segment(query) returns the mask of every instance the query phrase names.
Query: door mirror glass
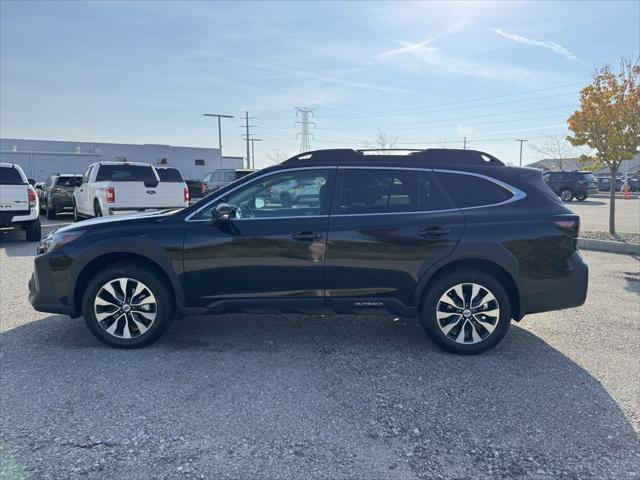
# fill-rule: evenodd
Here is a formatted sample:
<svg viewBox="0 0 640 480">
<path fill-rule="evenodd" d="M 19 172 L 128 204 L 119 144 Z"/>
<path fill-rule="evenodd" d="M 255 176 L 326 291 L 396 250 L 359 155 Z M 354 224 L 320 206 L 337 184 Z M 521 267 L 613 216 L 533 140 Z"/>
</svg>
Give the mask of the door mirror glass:
<svg viewBox="0 0 640 480">
<path fill-rule="evenodd" d="M 265 207 L 266 205 L 266 203 L 264 199 L 260 197 L 256 197 L 254 201 L 254 207 L 257 209 L 261 209 Z"/>
<path fill-rule="evenodd" d="M 214 223 L 226 223 L 232 220 L 230 219 L 236 218 L 236 214 L 239 209 L 234 205 L 230 205 L 225 203 L 221 203 L 216 206 L 213 211 L 212 219 Z"/>
</svg>

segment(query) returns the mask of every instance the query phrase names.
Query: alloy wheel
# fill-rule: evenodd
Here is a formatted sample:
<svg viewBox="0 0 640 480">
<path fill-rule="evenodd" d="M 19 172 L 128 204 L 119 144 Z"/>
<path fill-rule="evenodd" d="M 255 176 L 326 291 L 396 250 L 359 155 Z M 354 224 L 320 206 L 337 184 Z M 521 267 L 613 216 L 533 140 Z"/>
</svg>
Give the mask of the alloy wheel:
<svg viewBox="0 0 640 480">
<path fill-rule="evenodd" d="M 447 290 L 439 299 L 436 310 L 436 317 L 438 326 L 443 334 L 452 341 L 461 344 L 475 344 L 487 339 L 497 327 L 500 316 L 500 310 L 498 302 L 494 294 L 484 286 L 474 283 L 460 283 Z"/>
<path fill-rule="evenodd" d="M 572 194 L 570 190 L 563 190 L 561 193 L 561 199 L 566 202 L 570 201 L 572 198 Z"/>
<path fill-rule="evenodd" d="M 115 337 L 125 339 L 135 338 L 146 333 L 155 321 L 158 308 L 156 298 L 148 287 L 138 280 L 130 278 L 116 278 L 105 283 L 99 290 L 94 300 L 94 311 L 97 322 L 106 332 Z"/>
</svg>

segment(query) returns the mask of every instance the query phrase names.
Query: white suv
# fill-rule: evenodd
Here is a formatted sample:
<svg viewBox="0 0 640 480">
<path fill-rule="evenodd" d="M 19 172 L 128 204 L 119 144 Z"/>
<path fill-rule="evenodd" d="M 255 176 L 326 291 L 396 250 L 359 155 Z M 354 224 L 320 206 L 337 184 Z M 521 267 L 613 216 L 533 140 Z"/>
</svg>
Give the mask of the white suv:
<svg viewBox="0 0 640 480">
<path fill-rule="evenodd" d="M 157 172 L 152 165 L 143 163 L 99 162 L 89 166 L 82 177 L 81 185 L 74 190 L 73 197 L 74 219 L 78 220 L 82 217 L 98 217 L 120 213 L 181 208 L 188 206 L 189 202 L 188 190 L 184 182 L 160 182 Z"/>
<path fill-rule="evenodd" d="M 0 163 L 0 230 L 21 229 L 26 230 L 26 241 L 39 241 L 41 237 L 41 227 L 39 211 L 39 201 L 36 191 L 29 183 L 21 167 L 17 165 L 5 163 Z"/>
</svg>

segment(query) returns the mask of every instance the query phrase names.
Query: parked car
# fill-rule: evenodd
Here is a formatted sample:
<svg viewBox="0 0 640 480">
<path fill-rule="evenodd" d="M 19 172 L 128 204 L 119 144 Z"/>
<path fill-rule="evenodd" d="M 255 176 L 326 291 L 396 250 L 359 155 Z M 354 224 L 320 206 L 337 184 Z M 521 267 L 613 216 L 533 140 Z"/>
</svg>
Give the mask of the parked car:
<svg viewBox="0 0 640 480">
<path fill-rule="evenodd" d="M 30 183 L 20 166 L 7 163 L 0 163 L 0 230 L 12 230 L 21 229 L 25 231 L 27 241 L 39 241 L 41 237 L 40 211 L 38 197 L 35 189 Z"/>
<path fill-rule="evenodd" d="M 205 185 L 205 193 L 208 194 L 213 192 L 224 186 L 234 182 L 254 172 L 256 170 L 246 169 L 218 169 L 204 175 L 201 180 Z"/>
<path fill-rule="evenodd" d="M 360 151 L 344 149 L 309 152 L 250 175 L 184 209 L 99 221 L 91 220 L 59 229 L 40 242 L 28 298 L 36 310 L 83 317 L 90 330 L 102 341 L 113 346 L 127 348 L 146 346 L 158 338 L 176 316 L 233 312 L 260 313 L 277 311 L 288 312 L 388 314 L 417 317 L 431 339 L 445 350 L 466 354 L 478 353 L 494 347 L 504 337 L 512 319 L 519 321 L 527 314 L 579 306 L 586 300 L 588 269 L 576 247 L 580 221 L 543 182 L 540 170 L 507 166 L 488 154 L 471 150 L 422 150 L 409 155 L 368 155 Z M 300 198 L 289 205 L 269 204 L 270 189 L 292 181 L 321 183 L 316 199 Z M 371 202 L 370 185 L 380 185 L 376 200 Z"/>
<path fill-rule="evenodd" d="M 190 202 L 192 203 L 204 197 L 206 190 L 206 185 L 200 180 L 187 179 L 189 180 L 185 180 L 189 193 Z"/>
<path fill-rule="evenodd" d="M 570 202 L 574 197 L 579 201 L 584 201 L 590 195 L 598 193 L 598 181 L 592 172 L 568 171 L 553 172 L 549 171 L 543 173 L 543 179 L 552 190 L 565 202 Z"/>
<path fill-rule="evenodd" d="M 44 210 L 45 214 L 48 219 L 55 219 L 57 214 L 65 212 L 73 212 L 73 193 L 75 188 L 81 185 L 82 175 L 76 174 L 54 174 L 48 178 L 43 187 L 40 194 L 41 210 Z"/>
<path fill-rule="evenodd" d="M 183 185 L 183 192 L 186 187 L 187 197 L 187 201 L 190 203 L 192 199 L 191 196 L 191 190 L 188 185 L 187 181 L 185 181 L 180 170 L 174 167 L 155 167 L 159 177 L 160 182 L 167 182 L 179 184 Z"/>
<path fill-rule="evenodd" d="M 78 220 L 83 217 L 98 217 L 129 212 L 183 208 L 189 204 L 188 190 L 184 182 L 161 182 L 155 168 L 150 164 L 127 162 L 99 162 L 89 166 L 83 176 L 80 186 L 73 191 L 73 206 L 74 218 Z"/>
<path fill-rule="evenodd" d="M 630 191 L 635 192 L 636 192 L 640 191 L 640 177 L 634 176 L 630 176 L 628 180 L 629 181 Z"/>
<path fill-rule="evenodd" d="M 611 192 L 611 176 L 606 176 L 597 178 L 598 186 L 599 191 Z M 615 187 L 615 192 L 621 192 L 624 182 L 621 178 L 616 178 Z"/>
</svg>

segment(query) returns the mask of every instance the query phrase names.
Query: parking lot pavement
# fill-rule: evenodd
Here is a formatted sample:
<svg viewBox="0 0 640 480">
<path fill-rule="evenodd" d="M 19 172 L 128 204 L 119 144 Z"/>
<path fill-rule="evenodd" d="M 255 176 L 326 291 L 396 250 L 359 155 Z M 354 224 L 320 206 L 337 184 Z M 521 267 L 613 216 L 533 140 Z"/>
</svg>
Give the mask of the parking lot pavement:
<svg viewBox="0 0 640 480">
<path fill-rule="evenodd" d="M 597 197 L 591 197 L 582 202 L 574 201 L 566 204 L 566 206 L 581 217 L 581 231 L 609 231 L 609 207 L 610 199 L 600 196 Z M 616 228 L 618 232 L 632 233 L 636 233 L 640 232 L 640 201 L 637 197 L 628 200 L 620 199 L 616 199 L 615 205 L 616 211 Z"/>
<path fill-rule="evenodd" d="M 0 241 L 1 292 L 0 397 L 0 478 L 130 478 L 253 478 L 304 479 L 349 478 L 376 479 L 447 478 L 466 479 L 636 479 L 640 470 L 640 363 L 638 352 L 640 329 L 640 279 L 638 258 L 586 251 L 591 277 L 588 301 L 582 308 L 531 316 L 513 327 L 499 348 L 474 358 L 442 353 L 426 338 L 414 320 L 385 317 L 258 315 L 178 319 L 161 340 L 145 350 L 123 351 L 102 346 L 86 329 L 83 320 L 33 312 L 26 299 L 34 245 L 18 239 Z"/>
</svg>

